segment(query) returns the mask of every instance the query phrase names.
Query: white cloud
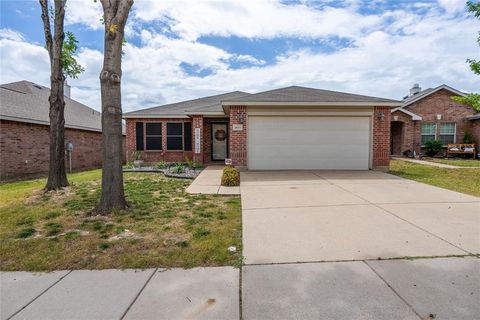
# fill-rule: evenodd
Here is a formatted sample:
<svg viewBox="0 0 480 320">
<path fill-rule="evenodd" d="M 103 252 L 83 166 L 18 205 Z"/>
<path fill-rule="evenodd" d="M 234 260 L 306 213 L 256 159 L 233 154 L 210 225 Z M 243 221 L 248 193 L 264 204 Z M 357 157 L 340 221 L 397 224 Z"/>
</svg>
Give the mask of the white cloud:
<svg viewBox="0 0 480 320">
<path fill-rule="evenodd" d="M 156 1 L 146 0 L 135 3 L 133 16 L 137 19 L 143 21 L 162 21 L 169 24 L 170 29 L 185 39 L 194 40 L 203 35 L 229 36 L 233 35 L 241 37 L 254 38 L 270 38 L 287 36 L 316 38 L 331 35 L 336 35 L 342 37 L 354 37 L 359 35 L 362 30 L 378 26 L 381 22 L 381 17 L 373 15 L 362 15 L 356 12 L 353 6 L 342 8 L 325 7 L 318 10 L 301 3 L 287 5 L 277 1 L 260 0 L 250 1 L 235 0 L 229 1 L 222 1 L 208 0 L 202 1 L 172 0 Z"/>
<path fill-rule="evenodd" d="M 23 35 L 21 33 L 16 31 L 9 28 L 1 28 L 0 31 L 0 39 L 6 39 L 16 41 L 23 41 L 24 39 Z"/>
<path fill-rule="evenodd" d="M 81 24 L 86 26 L 90 29 L 94 30 L 98 30 L 103 29 L 103 25 L 100 19 L 102 18 L 103 14 L 103 10 L 101 5 L 99 1 L 94 2 L 93 0 L 69 0 L 66 5 L 65 14 L 65 25 L 74 24 Z"/>
<path fill-rule="evenodd" d="M 466 7 L 466 1 L 464 0 L 438 0 L 439 5 L 444 9 L 447 13 L 452 14 L 462 11 L 464 11 Z"/>
<path fill-rule="evenodd" d="M 325 8 L 312 13 L 304 4 L 290 7 L 272 2 L 253 2 L 251 8 L 239 2 L 224 3 L 190 2 L 193 8 L 186 8 L 181 2 L 176 9 L 170 2 L 154 2 L 136 1 L 137 8 L 129 24 L 131 34 L 139 36 L 140 44 L 131 41 L 124 47 L 122 89 L 123 106 L 125 111 L 235 90 L 254 92 L 295 84 L 400 99 L 414 82 L 424 87 L 435 86 L 445 83 L 461 90 L 469 91 L 478 90 L 478 79 L 468 68 L 464 60 L 479 51 L 475 41 L 478 24 L 475 19 L 460 15 L 447 15 L 437 7 L 427 7 L 428 12 L 422 15 L 402 9 L 384 12 L 376 16 L 364 16 L 350 8 L 337 9 Z M 257 38 L 279 37 L 284 34 L 299 37 L 321 37 L 325 35 L 352 37 L 353 46 L 328 53 L 318 52 L 305 48 L 297 48 L 280 54 L 272 65 L 255 57 L 253 52 L 241 54 L 198 42 L 197 37 L 208 34 L 243 36 Z M 26 79 L 49 86 L 49 67 L 47 53 L 42 46 L 29 43 L 19 33 L 9 29 L 1 29 L 0 38 L 2 83 Z M 78 60 L 87 71 L 71 82 L 73 98 L 99 110 L 100 106 L 99 75 L 102 66 L 103 54 L 96 50 L 82 48 L 78 54 Z M 181 37 L 169 37 L 157 30 L 156 23 L 144 26 L 139 20 L 172 20 L 171 26 Z M 210 75 L 202 76 L 186 73 L 182 64 L 188 64 L 200 70 L 208 70 Z M 231 62 L 243 62 L 242 67 L 232 68 Z M 238 14 L 237 18 L 229 14 L 229 10 Z M 270 8 L 273 12 L 264 12 L 265 8 Z M 314 26 L 320 16 L 323 20 Z"/>
</svg>

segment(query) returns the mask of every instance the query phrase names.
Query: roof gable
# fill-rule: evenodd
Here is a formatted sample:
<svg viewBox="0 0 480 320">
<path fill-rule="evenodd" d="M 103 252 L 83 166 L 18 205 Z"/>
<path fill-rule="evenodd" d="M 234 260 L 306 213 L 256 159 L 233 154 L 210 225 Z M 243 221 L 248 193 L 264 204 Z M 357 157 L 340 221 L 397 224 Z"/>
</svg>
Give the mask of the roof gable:
<svg viewBox="0 0 480 320">
<path fill-rule="evenodd" d="M 435 88 L 429 88 L 422 91 L 418 93 L 403 100 L 403 104 L 402 107 L 404 108 L 414 103 L 435 93 L 441 90 L 446 90 L 453 93 L 453 94 L 461 96 L 465 96 L 466 94 L 447 85 L 443 84 Z"/>
</svg>

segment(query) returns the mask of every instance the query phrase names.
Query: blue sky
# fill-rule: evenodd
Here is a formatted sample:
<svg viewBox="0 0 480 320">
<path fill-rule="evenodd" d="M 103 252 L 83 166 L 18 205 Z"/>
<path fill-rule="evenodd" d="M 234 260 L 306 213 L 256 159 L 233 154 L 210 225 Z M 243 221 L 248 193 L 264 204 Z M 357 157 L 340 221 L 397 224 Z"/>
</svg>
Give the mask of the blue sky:
<svg viewBox="0 0 480 320">
<path fill-rule="evenodd" d="M 479 22 L 465 12 L 464 0 L 414 1 L 372 1 L 356 0 L 334 1 L 236 1 L 170 1 L 136 0 L 126 28 L 127 44 L 123 61 L 123 104 L 126 111 L 187 99 L 234 90 L 254 92 L 291 85 L 299 85 L 400 99 L 414 82 L 425 88 L 445 83 L 463 91 L 478 90 L 479 79 L 470 72 L 464 60 L 480 56 L 479 49 L 475 43 Z M 38 1 L 2 0 L 0 14 L 1 83 L 26 79 L 44 85 L 49 85 L 49 71 L 48 58 L 43 46 L 43 32 Z M 91 0 L 67 0 L 65 29 L 74 32 L 80 44 L 77 59 L 87 70 L 76 79 L 70 80 L 73 98 L 99 110 L 100 102 L 98 75 L 101 68 L 103 44 L 103 27 L 100 21 L 101 5 Z"/>
</svg>

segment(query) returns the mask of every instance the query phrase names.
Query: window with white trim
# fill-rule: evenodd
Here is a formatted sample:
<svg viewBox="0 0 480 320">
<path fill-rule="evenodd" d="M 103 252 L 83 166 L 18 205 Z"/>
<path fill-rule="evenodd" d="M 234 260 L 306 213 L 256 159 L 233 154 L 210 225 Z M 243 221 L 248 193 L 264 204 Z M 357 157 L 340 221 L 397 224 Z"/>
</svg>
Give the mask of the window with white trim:
<svg viewBox="0 0 480 320">
<path fill-rule="evenodd" d="M 455 141 L 456 123 L 441 123 L 440 126 L 439 140 L 441 141 L 442 145 L 452 144 L 456 142 Z"/>
<path fill-rule="evenodd" d="M 436 138 L 436 124 L 434 123 L 422 123 L 421 128 L 421 144 L 424 145 L 428 141 L 437 139 Z"/>
</svg>

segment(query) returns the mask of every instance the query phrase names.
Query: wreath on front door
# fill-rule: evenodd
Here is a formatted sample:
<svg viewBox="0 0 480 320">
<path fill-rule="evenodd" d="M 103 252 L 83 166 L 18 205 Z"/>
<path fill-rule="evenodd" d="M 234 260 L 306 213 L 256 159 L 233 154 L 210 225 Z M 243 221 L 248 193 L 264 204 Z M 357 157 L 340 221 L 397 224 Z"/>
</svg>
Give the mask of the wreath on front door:
<svg viewBox="0 0 480 320">
<path fill-rule="evenodd" d="M 225 130 L 221 129 L 215 131 L 215 139 L 218 141 L 224 141 L 226 138 L 226 134 Z"/>
</svg>

